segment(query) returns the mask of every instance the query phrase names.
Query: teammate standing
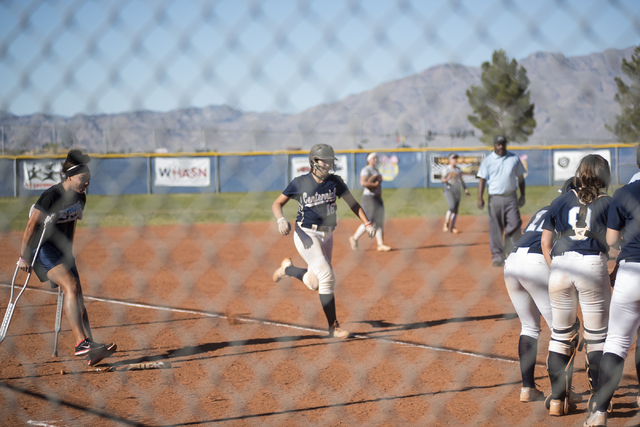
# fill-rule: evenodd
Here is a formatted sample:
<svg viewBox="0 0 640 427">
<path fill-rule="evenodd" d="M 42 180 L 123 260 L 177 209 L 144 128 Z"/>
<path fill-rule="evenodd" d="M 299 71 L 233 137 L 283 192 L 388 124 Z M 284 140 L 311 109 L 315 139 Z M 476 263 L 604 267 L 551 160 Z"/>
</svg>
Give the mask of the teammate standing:
<svg viewBox="0 0 640 427">
<path fill-rule="evenodd" d="M 321 304 L 328 322 L 330 336 L 344 339 L 349 336 L 349 332 L 340 328 L 336 314 L 334 293 L 335 277 L 331 263 L 333 244 L 333 232 L 337 224 L 337 198 L 341 197 L 364 224 L 370 238 L 374 237 L 375 229 L 362 208 L 352 196 L 342 178 L 334 174 L 336 161 L 333 148 L 326 144 L 317 144 L 309 151 L 310 173 L 294 178 L 281 195 L 279 195 L 272 205 L 272 211 L 277 221 L 279 232 L 283 235 L 288 235 L 291 229 L 289 222 L 283 216 L 283 206 L 291 199 L 297 200 L 299 205 L 294 231 L 294 243 L 300 255 L 308 265 L 308 269 L 294 267 L 291 258 L 285 258 L 273 275 L 273 279 L 276 283 L 285 277 L 294 277 L 300 280 L 311 290 L 318 290 Z"/>
<path fill-rule="evenodd" d="M 367 157 L 367 165 L 362 170 L 360 174 L 360 184 L 364 189 L 361 201 L 361 205 L 365 212 L 368 218 L 370 218 L 376 229 L 377 251 L 384 252 L 389 252 L 392 248 L 384 244 L 384 222 L 385 216 L 384 205 L 381 194 L 382 194 L 382 176 L 376 168 L 378 161 L 378 157 L 377 153 L 370 153 Z M 358 240 L 366 231 L 365 225 L 361 224 L 358 228 L 353 236 L 349 238 L 350 246 L 353 251 L 358 250 Z"/>
<path fill-rule="evenodd" d="M 65 313 L 77 342 L 75 349 L 75 356 L 85 356 L 88 364 L 92 366 L 113 353 L 118 347 L 114 344 L 94 343 L 87 311 L 84 302 L 80 280 L 72 250 L 77 220 L 81 220 L 86 202 L 85 192 L 90 183 L 91 175 L 88 165 L 90 157 L 79 150 L 70 150 L 62 168 L 65 179 L 42 193 L 31 212 L 23 237 L 19 264 L 19 268 L 27 273 L 32 267 L 42 282 L 51 281 L 51 287 L 61 286 L 65 295 Z M 44 219 L 51 214 L 55 214 L 52 230 L 47 230 L 35 262 L 31 262 L 36 248 L 31 244 L 35 235 L 37 240 L 42 232 Z"/>
<path fill-rule="evenodd" d="M 594 397 L 594 404 L 584 426 L 606 426 L 607 412 L 614 393 L 621 379 L 625 360 L 640 324 L 640 181 L 634 181 L 615 192 L 610 205 L 607 226 L 606 242 L 613 246 L 620 246 L 620 252 L 616 260 L 617 270 L 610 308 L 609 328 L 604 347 L 604 353 L 600 366 L 599 387 Z"/>
<path fill-rule="evenodd" d="M 589 155 L 582 159 L 577 169 L 574 182 L 576 189 L 558 197 L 552 202 L 543 226 L 541 245 L 547 263 L 550 267 L 549 290 L 553 320 L 547 367 L 552 390 L 545 403 L 551 415 L 558 416 L 568 413 L 573 405 L 569 400 L 568 390 L 571 385 L 573 362 L 579 339 L 579 322 L 577 316 L 578 303 L 582 312 L 584 327 L 584 340 L 586 344 L 587 370 L 589 383 L 592 393 L 598 389 L 598 372 L 607 331 L 610 297 L 610 284 L 607 263 L 609 249 L 605 239 L 609 206 L 611 197 L 600 191 L 609 187 L 610 179 L 609 163 L 600 155 Z"/>
<path fill-rule="evenodd" d="M 455 227 L 461 196 L 463 188 L 466 195 L 471 196 L 464 182 L 461 169 L 457 165 L 458 155 L 454 153 L 449 156 L 449 163 L 442 173 L 442 182 L 445 184 L 444 193 L 445 198 L 448 204 L 448 209 L 445 216 L 445 222 L 443 228 L 443 232 L 451 232 L 457 235 L 458 231 Z"/>
<path fill-rule="evenodd" d="M 478 188 L 478 208 L 482 210 L 484 206 L 483 194 L 486 184 L 488 195 L 488 208 L 490 231 L 490 246 L 493 266 L 498 267 L 503 266 L 505 254 L 510 252 L 514 242 L 520 238 L 522 221 L 519 208 L 525 205 L 525 184 L 524 175 L 526 171 L 517 154 L 507 151 L 507 139 L 503 136 L 495 136 L 494 141 L 494 151 L 487 156 L 482 162 L 477 175 L 479 179 Z M 516 197 L 518 187 L 520 191 L 520 198 Z"/>
</svg>

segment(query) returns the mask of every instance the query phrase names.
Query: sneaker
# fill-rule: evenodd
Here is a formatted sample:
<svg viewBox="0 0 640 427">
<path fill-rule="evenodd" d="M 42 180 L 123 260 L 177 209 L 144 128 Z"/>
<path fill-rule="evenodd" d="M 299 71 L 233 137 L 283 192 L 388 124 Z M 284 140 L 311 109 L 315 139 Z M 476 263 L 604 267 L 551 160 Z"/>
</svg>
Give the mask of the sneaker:
<svg viewBox="0 0 640 427">
<path fill-rule="evenodd" d="M 358 249 L 358 241 L 356 240 L 351 236 L 350 238 L 349 236 L 349 242 L 350 246 L 353 251 L 357 251 Z"/>
<path fill-rule="evenodd" d="M 97 349 L 96 351 L 88 353 L 86 357 L 87 362 L 88 366 L 94 366 L 107 357 L 111 356 L 117 349 L 117 345 L 113 343 L 108 344 L 103 344 L 104 348 L 102 349 Z"/>
<path fill-rule="evenodd" d="M 272 277 L 274 282 L 278 282 L 282 279 L 286 277 L 290 277 L 285 272 L 286 268 L 292 266 L 292 261 L 290 258 L 286 258 L 281 262 L 281 266 L 274 272 Z"/>
<path fill-rule="evenodd" d="M 384 245 L 380 245 L 377 247 L 377 251 L 382 252 L 386 252 L 391 251 L 392 248 L 389 246 L 382 244 Z"/>
<path fill-rule="evenodd" d="M 458 234 L 459 232 L 456 228 L 452 228 L 451 231 L 453 234 Z"/>
<path fill-rule="evenodd" d="M 558 399 L 554 399 L 549 401 L 549 414 L 552 416 L 560 416 L 564 415 L 564 404 L 563 400 Z"/>
<path fill-rule="evenodd" d="M 86 355 L 92 351 L 96 351 L 96 350 L 100 349 L 100 351 L 104 350 L 105 345 L 97 343 L 92 342 L 87 336 L 85 339 L 75 346 L 75 356 L 82 356 Z"/>
<path fill-rule="evenodd" d="M 534 387 L 522 387 L 520 394 L 520 402 L 530 402 L 534 401 L 543 400 L 544 396 L 543 392 Z"/>
<path fill-rule="evenodd" d="M 597 411 L 592 413 L 591 413 L 583 425 L 585 427 L 605 427 L 607 424 L 607 412 Z"/>
<path fill-rule="evenodd" d="M 449 227 L 447 223 L 445 223 L 443 227 L 443 232 L 447 232 L 449 231 Z"/>
<path fill-rule="evenodd" d="M 345 339 L 349 337 L 350 333 L 344 329 L 340 328 L 338 321 L 336 320 L 333 325 L 329 328 L 329 336 L 332 337 L 336 338 Z"/>
</svg>

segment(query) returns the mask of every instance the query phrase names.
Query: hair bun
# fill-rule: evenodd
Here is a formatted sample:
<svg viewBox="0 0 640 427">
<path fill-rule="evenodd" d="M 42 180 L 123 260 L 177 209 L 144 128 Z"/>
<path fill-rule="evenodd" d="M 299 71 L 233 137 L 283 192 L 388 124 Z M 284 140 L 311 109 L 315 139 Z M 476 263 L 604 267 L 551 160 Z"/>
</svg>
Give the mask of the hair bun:
<svg viewBox="0 0 640 427">
<path fill-rule="evenodd" d="M 77 165 L 78 164 L 86 164 L 90 162 L 91 160 L 90 156 L 86 154 L 83 154 L 81 150 L 75 149 L 74 149 L 69 151 L 67 158 L 69 160 L 73 163 Z"/>
</svg>

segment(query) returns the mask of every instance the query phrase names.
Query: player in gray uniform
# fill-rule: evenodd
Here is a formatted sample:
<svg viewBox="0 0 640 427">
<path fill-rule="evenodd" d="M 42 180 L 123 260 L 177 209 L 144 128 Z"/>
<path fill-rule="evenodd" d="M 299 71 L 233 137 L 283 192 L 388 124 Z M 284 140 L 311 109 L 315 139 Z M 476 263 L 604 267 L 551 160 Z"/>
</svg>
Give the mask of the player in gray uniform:
<svg viewBox="0 0 640 427">
<path fill-rule="evenodd" d="M 589 155 L 581 160 L 574 177 L 576 190 L 572 190 L 554 200 L 551 204 L 543 226 L 541 245 L 547 263 L 550 267 L 549 288 L 553 320 L 547 367 L 552 390 L 545 403 L 552 416 L 561 416 L 574 409 L 574 404 L 569 399 L 574 358 L 578 348 L 580 324 L 577 317 L 578 305 L 581 309 L 584 326 L 584 342 L 586 346 L 586 359 L 589 384 L 592 393 L 598 390 L 598 372 L 607 331 L 611 293 L 607 263 L 609 248 L 605 239 L 611 197 L 600 191 L 609 187 L 611 175 L 608 162 L 600 155 Z"/>
<path fill-rule="evenodd" d="M 330 336 L 344 339 L 349 336 L 349 332 L 341 328 L 337 320 L 334 295 L 335 275 L 331 264 L 333 244 L 333 232 L 337 224 L 337 198 L 341 197 L 364 224 L 370 238 L 374 237 L 375 229 L 362 208 L 354 198 L 341 178 L 334 174 L 336 161 L 333 148 L 326 144 L 317 144 L 309 151 L 310 173 L 294 178 L 281 195 L 279 195 L 272 205 L 272 211 L 277 221 L 279 232 L 283 235 L 288 235 L 292 227 L 283 215 L 283 207 L 290 199 L 298 200 L 298 211 L 295 224 L 294 243 L 298 252 L 308 265 L 308 269 L 294 267 L 291 258 L 285 258 L 273 275 L 273 279 L 276 283 L 285 277 L 295 277 L 304 283 L 309 289 L 318 291 L 323 310 L 328 322 Z"/>
<path fill-rule="evenodd" d="M 384 244 L 384 221 L 385 217 L 384 204 L 382 198 L 382 176 L 376 168 L 378 161 L 378 155 L 374 152 L 367 155 L 367 165 L 362 170 L 360 176 L 360 184 L 364 189 L 361 201 L 361 206 L 376 228 L 377 251 L 384 252 L 389 252 L 392 248 Z M 358 239 L 367 232 L 363 223 L 358 228 L 353 236 L 349 238 L 350 246 L 352 250 L 358 250 Z"/>
<path fill-rule="evenodd" d="M 445 198 L 448 204 L 448 209 L 445 216 L 445 220 L 443 228 L 443 232 L 451 232 L 457 235 L 458 231 L 455 227 L 462 192 L 463 188 L 466 195 L 471 196 L 464 182 L 461 169 L 457 165 L 458 155 L 454 153 L 449 156 L 449 165 L 446 166 L 442 174 L 442 182 L 445 184 L 444 193 Z"/>
<path fill-rule="evenodd" d="M 615 191 L 609 210 L 606 238 L 609 244 L 616 247 L 620 244 L 620 252 L 617 258 L 617 271 L 615 275 L 615 284 L 611 300 L 608 332 L 604 346 L 599 375 L 599 387 L 590 405 L 591 412 L 584 426 L 606 426 L 607 418 L 607 410 L 611 408 L 610 402 L 622 376 L 624 363 L 637 331 L 640 326 L 640 181 L 635 181 Z"/>
</svg>

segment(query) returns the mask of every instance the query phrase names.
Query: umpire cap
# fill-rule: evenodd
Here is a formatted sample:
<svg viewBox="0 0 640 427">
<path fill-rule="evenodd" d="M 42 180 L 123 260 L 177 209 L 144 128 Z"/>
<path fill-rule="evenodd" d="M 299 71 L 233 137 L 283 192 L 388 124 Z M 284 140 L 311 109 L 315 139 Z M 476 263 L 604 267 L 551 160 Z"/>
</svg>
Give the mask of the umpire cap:
<svg viewBox="0 0 640 427">
<path fill-rule="evenodd" d="M 494 145 L 499 144 L 507 144 L 507 140 L 505 136 L 501 135 L 498 135 L 494 137 Z"/>
</svg>

